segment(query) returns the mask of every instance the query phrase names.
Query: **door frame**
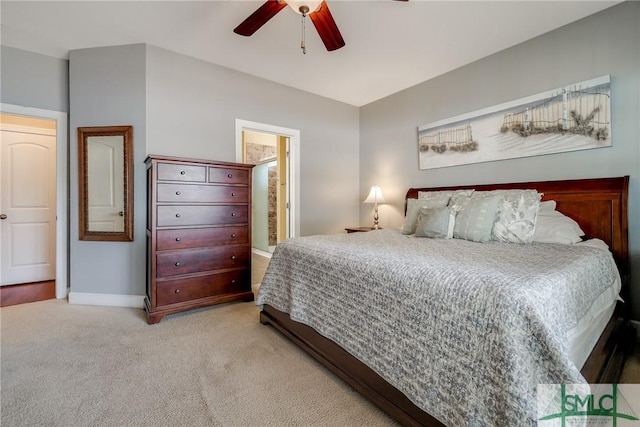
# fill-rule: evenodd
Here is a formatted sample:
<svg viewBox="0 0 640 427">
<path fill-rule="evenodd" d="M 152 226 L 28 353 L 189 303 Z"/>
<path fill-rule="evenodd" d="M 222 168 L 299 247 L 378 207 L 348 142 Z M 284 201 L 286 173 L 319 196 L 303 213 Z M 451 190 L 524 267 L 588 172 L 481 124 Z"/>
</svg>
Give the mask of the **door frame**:
<svg viewBox="0 0 640 427">
<path fill-rule="evenodd" d="M 56 238 L 56 298 L 63 299 L 68 295 L 68 260 L 69 254 L 68 239 L 68 130 L 67 113 L 56 111 L 26 107 L 10 104 L 0 103 L 0 112 L 15 115 L 44 119 L 54 120 L 56 124 Z"/>
<path fill-rule="evenodd" d="M 300 210 L 300 171 L 299 167 L 300 161 L 300 131 L 295 129 L 288 128 L 240 119 L 235 119 L 236 135 L 236 162 L 243 162 L 243 142 L 242 131 L 251 131 L 284 136 L 289 138 L 289 178 L 287 184 L 289 187 L 289 223 L 290 230 L 289 237 L 296 237 L 300 235 L 300 219 L 298 213 Z"/>
</svg>

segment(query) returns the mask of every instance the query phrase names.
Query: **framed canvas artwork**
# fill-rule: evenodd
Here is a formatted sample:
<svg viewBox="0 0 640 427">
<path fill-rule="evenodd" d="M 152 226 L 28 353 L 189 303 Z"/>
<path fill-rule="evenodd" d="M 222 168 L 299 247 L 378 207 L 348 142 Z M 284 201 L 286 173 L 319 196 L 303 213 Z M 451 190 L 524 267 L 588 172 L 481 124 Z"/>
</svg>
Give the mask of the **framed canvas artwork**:
<svg viewBox="0 0 640 427">
<path fill-rule="evenodd" d="M 466 164 L 605 147 L 611 146 L 610 76 L 609 75 L 573 84 L 466 114 L 424 125 L 418 128 L 419 169 L 431 169 Z"/>
</svg>

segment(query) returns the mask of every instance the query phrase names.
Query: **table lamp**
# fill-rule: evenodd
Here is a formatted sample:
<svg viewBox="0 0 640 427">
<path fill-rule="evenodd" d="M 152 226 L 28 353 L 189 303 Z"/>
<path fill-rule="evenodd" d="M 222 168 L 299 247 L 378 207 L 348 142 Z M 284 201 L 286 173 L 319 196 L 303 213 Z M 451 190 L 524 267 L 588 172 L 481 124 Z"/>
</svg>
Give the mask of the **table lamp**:
<svg viewBox="0 0 640 427">
<path fill-rule="evenodd" d="M 379 229 L 378 220 L 379 219 L 378 212 L 378 203 L 385 203 L 380 187 L 377 185 L 372 186 L 369 194 L 363 203 L 375 203 L 374 214 L 374 220 L 373 229 Z"/>
</svg>

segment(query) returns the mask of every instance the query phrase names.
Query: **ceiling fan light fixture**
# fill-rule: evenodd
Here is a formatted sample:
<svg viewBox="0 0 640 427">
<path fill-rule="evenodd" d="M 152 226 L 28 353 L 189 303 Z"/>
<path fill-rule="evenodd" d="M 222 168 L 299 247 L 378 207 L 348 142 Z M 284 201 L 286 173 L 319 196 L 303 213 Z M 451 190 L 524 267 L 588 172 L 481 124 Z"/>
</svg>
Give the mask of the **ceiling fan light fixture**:
<svg viewBox="0 0 640 427">
<path fill-rule="evenodd" d="M 301 15 L 307 15 L 317 11 L 322 3 L 322 0 L 290 0 L 286 2 L 288 6 L 297 13 Z"/>
<path fill-rule="evenodd" d="M 304 42 L 304 28 L 307 15 L 312 22 L 320 38 L 328 51 L 333 51 L 346 45 L 335 22 L 329 8 L 324 0 L 266 0 L 263 4 L 239 25 L 234 30 L 235 33 L 245 36 L 250 36 L 253 34 L 280 11 L 288 5 L 297 13 L 302 16 L 302 30 L 303 34 L 302 46 L 303 52 L 305 51 Z"/>
</svg>

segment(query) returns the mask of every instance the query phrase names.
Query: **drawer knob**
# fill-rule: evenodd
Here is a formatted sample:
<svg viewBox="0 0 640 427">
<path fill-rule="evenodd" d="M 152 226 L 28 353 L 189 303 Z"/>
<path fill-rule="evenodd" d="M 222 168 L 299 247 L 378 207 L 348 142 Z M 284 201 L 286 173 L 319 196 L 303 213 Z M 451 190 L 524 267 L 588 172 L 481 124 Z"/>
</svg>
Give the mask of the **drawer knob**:
<svg viewBox="0 0 640 427">
<path fill-rule="evenodd" d="M 180 172 L 181 175 L 185 175 L 186 173 L 187 172 L 183 170 L 181 171 Z"/>
<path fill-rule="evenodd" d="M 178 212 L 176 215 L 177 218 L 180 218 L 181 216 Z"/>
<path fill-rule="evenodd" d="M 237 195 L 235 194 L 237 193 L 233 192 L 231 193 L 232 197 L 235 197 Z"/>
<path fill-rule="evenodd" d="M 233 278 L 231 281 L 232 284 L 235 284 L 236 282 L 235 278 L 234 280 Z"/>
<path fill-rule="evenodd" d="M 230 214 L 232 215 L 230 216 L 235 217 L 236 215 L 236 213 L 234 212 Z"/>
<path fill-rule="evenodd" d="M 231 258 L 231 260 L 236 260 L 236 256 L 234 255 L 232 255 Z"/>
<path fill-rule="evenodd" d="M 230 172 L 227 176 L 228 178 L 232 178 L 233 176 Z"/>
<path fill-rule="evenodd" d="M 175 265 L 175 266 L 179 267 L 181 265 L 180 262 L 176 262 Z"/>
<path fill-rule="evenodd" d="M 174 294 L 179 294 L 180 293 L 180 289 L 176 289 L 174 292 L 176 293 Z"/>
<path fill-rule="evenodd" d="M 180 237 L 176 237 L 175 240 L 176 242 L 180 242 L 181 240 L 181 238 Z"/>
<path fill-rule="evenodd" d="M 236 238 L 236 233 L 232 233 L 231 236 L 231 238 Z"/>
<path fill-rule="evenodd" d="M 181 192 L 180 191 L 176 191 L 176 195 L 181 195 Z"/>
</svg>

